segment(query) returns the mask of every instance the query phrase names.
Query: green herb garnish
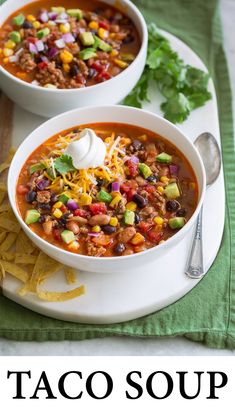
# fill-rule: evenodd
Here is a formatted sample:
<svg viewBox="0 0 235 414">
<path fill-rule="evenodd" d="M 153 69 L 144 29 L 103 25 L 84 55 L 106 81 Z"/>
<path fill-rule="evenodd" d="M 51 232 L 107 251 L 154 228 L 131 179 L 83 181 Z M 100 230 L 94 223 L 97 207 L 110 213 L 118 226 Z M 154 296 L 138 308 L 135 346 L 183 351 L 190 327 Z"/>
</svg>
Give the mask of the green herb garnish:
<svg viewBox="0 0 235 414">
<path fill-rule="evenodd" d="M 61 174 L 65 174 L 71 171 L 74 171 L 75 169 L 73 165 L 73 161 L 71 156 L 64 154 L 54 160 L 54 166 L 57 171 Z"/>
<path fill-rule="evenodd" d="M 189 115 L 192 110 L 205 104 L 205 102 L 211 99 L 211 94 L 208 90 L 208 83 L 210 75 L 201 70 L 185 64 L 184 62 L 175 51 L 173 51 L 168 40 L 160 34 L 155 24 L 151 23 L 148 27 L 149 40 L 148 41 L 148 50 L 146 63 L 144 71 L 139 81 L 133 90 L 124 100 L 125 105 L 137 107 L 141 108 L 144 101 L 149 101 L 148 90 L 150 83 L 155 83 L 159 90 L 166 100 L 161 104 L 161 108 L 166 118 L 174 123 L 182 123 Z"/>
</svg>

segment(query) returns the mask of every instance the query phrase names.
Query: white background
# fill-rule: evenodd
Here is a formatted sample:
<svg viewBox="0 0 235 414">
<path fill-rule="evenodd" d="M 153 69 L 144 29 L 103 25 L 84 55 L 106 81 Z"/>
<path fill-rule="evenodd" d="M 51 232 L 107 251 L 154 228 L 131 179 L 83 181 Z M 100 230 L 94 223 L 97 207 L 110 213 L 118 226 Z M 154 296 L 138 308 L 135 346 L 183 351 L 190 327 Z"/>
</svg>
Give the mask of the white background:
<svg viewBox="0 0 235 414">
<path fill-rule="evenodd" d="M 87 341 L 75 342 L 66 341 L 57 343 L 53 342 L 49 343 L 21 343 L 0 339 L 0 355 L 79 355 L 169 355 L 235 355 L 235 351 L 223 350 L 214 350 L 207 348 L 200 344 L 194 343 L 182 338 L 160 339 L 115 338 L 105 338 Z M 221 0 L 221 7 L 225 40 L 225 44 L 231 77 L 233 92 L 235 96 L 235 45 L 234 41 L 235 37 L 235 28 L 234 24 L 235 14 L 235 0 Z"/>
</svg>

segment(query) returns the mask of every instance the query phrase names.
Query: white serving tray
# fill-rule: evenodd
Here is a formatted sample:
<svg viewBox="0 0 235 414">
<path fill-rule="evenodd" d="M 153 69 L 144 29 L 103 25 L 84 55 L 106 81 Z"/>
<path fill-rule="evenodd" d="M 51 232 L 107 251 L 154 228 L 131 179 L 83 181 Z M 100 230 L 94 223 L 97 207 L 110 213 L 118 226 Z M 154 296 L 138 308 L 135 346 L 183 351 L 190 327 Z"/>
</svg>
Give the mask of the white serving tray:
<svg viewBox="0 0 235 414">
<path fill-rule="evenodd" d="M 197 284 L 198 280 L 189 279 L 184 273 L 185 266 L 192 238 L 192 230 L 185 239 L 161 259 L 150 263 L 133 271 L 128 271 L 121 273 L 106 274 L 78 272 L 78 285 L 85 283 L 87 292 L 84 296 L 62 303 L 50 303 L 39 300 L 36 296 L 31 294 L 21 297 L 16 294 L 20 286 L 19 282 L 10 276 L 5 279 L 3 285 L 3 291 L 4 295 L 25 307 L 42 314 L 62 320 L 87 323 L 115 323 L 130 320 L 151 313 L 171 304 L 185 295 Z M 222 170 L 219 179 L 207 192 L 204 205 L 203 222 L 204 259 L 206 269 L 210 268 L 217 254 L 222 238 L 224 224 L 225 204 L 223 171 Z M 220 136 L 216 96 L 213 83 L 211 80 L 209 85 L 213 98 L 205 106 L 196 110 L 190 115 L 189 119 L 180 126 L 185 134 L 193 141 L 202 132 L 209 131 L 214 135 L 220 144 Z M 17 145 L 36 127 L 45 119 L 29 113 L 18 107 L 15 107 L 14 118 L 13 144 Z M 162 32 L 170 41 L 173 47 L 187 63 L 203 70 L 207 70 L 198 56 L 185 44 L 177 38 L 168 33 Z M 46 282 L 45 288 L 54 291 L 60 290 L 65 291 L 69 288 L 61 271 L 57 274 Z M 152 103 L 145 105 L 145 109 L 161 114 L 159 106 L 160 102 L 158 90 L 153 89 L 150 94 Z"/>
</svg>

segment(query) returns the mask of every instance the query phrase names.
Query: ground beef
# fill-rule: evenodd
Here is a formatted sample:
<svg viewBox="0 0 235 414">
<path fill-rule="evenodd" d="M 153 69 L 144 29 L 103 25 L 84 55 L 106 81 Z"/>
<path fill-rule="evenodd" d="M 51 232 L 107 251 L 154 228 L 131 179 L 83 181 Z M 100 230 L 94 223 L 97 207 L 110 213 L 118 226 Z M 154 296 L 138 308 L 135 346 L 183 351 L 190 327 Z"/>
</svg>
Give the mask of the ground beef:
<svg viewBox="0 0 235 414">
<path fill-rule="evenodd" d="M 116 213 L 118 214 L 122 214 L 124 213 L 126 209 L 125 206 L 127 202 L 128 201 L 124 198 L 122 198 L 119 202 L 116 209 Z"/>
<path fill-rule="evenodd" d="M 51 192 L 47 190 L 42 190 L 44 191 L 38 191 L 37 194 L 37 202 L 40 203 L 46 204 L 50 202 L 51 196 Z"/>
<path fill-rule="evenodd" d="M 91 241 L 88 241 L 87 244 L 87 252 L 89 256 L 92 256 L 99 257 L 105 254 L 106 250 L 106 248 L 102 247 L 103 246 L 98 247 L 94 245 Z"/>
<path fill-rule="evenodd" d="M 19 65 L 22 70 L 28 73 L 32 72 L 36 67 L 36 64 L 31 56 L 31 54 L 27 51 L 23 51 L 19 58 Z"/>
<path fill-rule="evenodd" d="M 43 85 L 49 84 L 53 84 L 59 88 L 65 88 L 66 82 L 66 81 L 62 72 L 60 69 L 56 68 L 55 63 L 56 62 L 51 62 L 45 68 L 41 70 L 36 74 L 36 78 L 39 83 Z"/>
</svg>

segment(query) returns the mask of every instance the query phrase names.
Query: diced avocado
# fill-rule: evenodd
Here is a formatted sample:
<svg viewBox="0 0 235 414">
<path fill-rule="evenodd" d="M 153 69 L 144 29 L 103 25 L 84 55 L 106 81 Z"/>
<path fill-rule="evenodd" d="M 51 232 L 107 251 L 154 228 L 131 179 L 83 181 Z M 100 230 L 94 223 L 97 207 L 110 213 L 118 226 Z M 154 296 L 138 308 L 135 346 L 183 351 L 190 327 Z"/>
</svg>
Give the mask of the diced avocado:
<svg viewBox="0 0 235 414">
<path fill-rule="evenodd" d="M 170 228 L 173 229 L 177 229 L 182 228 L 185 224 L 185 218 L 183 217 L 172 217 L 174 218 L 170 218 L 168 222 Z"/>
<path fill-rule="evenodd" d="M 66 204 L 70 198 L 64 193 L 59 196 L 59 201 L 60 201 L 64 204 Z"/>
<path fill-rule="evenodd" d="M 23 15 L 22 13 L 18 15 L 13 18 L 13 20 L 12 20 L 14 25 L 21 26 L 24 22 L 25 18 L 24 13 Z"/>
<path fill-rule="evenodd" d="M 129 210 L 125 210 L 123 218 L 124 218 L 124 223 L 127 225 L 133 225 L 135 220 L 135 215 L 134 211 Z"/>
<path fill-rule="evenodd" d="M 97 56 L 94 48 L 86 48 L 79 52 L 79 58 L 83 60 L 87 60 L 89 59 Z"/>
<path fill-rule="evenodd" d="M 112 198 L 111 194 L 110 194 L 107 192 L 103 190 L 102 190 L 98 193 L 97 197 L 99 201 L 101 201 L 109 203 L 112 201 Z"/>
<path fill-rule="evenodd" d="M 158 156 L 157 154 L 156 160 L 161 163 L 171 163 L 172 161 L 172 156 L 164 152 L 160 153 Z"/>
<path fill-rule="evenodd" d="M 174 182 L 175 183 L 171 183 L 165 187 L 165 191 L 164 191 L 167 198 L 172 199 L 178 198 L 180 196 L 180 192 L 177 184 Z"/>
<path fill-rule="evenodd" d="M 68 244 L 74 241 L 75 240 L 75 236 L 73 232 L 69 230 L 65 230 L 61 233 L 61 237 L 63 241 L 67 244 Z"/>
<path fill-rule="evenodd" d="M 33 174 L 34 172 L 42 170 L 46 168 L 45 164 L 41 163 L 37 163 L 35 164 L 31 166 L 30 166 L 29 170 L 30 174 Z"/>
<path fill-rule="evenodd" d="M 36 35 L 38 39 L 41 39 L 46 36 L 49 35 L 50 31 L 51 30 L 47 27 L 44 28 L 38 31 Z"/>
<path fill-rule="evenodd" d="M 19 32 L 17 31 L 12 31 L 9 36 L 11 40 L 17 44 L 18 43 L 21 41 L 21 36 Z"/>
<path fill-rule="evenodd" d="M 112 50 L 112 46 L 107 43 L 98 37 L 96 36 L 94 36 L 95 42 L 94 47 L 98 48 L 105 52 L 110 52 Z"/>
<path fill-rule="evenodd" d="M 68 15 L 72 17 L 76 17 L 78 20 L 82 19 L 83 15 L 83 14 L 82 10 L 78 9 L 67 9 L 66 11 Z"/>
<path fill-rule="evenodd" d="M 95 42 L 95 40 L 91 32 L 84 32 L 80 34 L 79 38 L 83 46 L 92 46 Z"/>
<path fill-rule="evenodd" d="M 142 174 L 145 179 L 149 177 L 151 174 L 152 176 L 152 172 L 151 170 L 147 165 L 143 163 L 139 163 L 139 170 L 141 174 Z"/>
<path fill-rule="evenodd" d="M 37 210 L 33 209 L 32 210 L 28 210 L 26 213 L 25 219 L 25 223 L 28 225 L 34 223 L 38 221 L 40 217 L 40 213 Z"/>
<path fill-rule="evenodd" d="M 63 7 L 51 7 L 51 10 L 52 12 L 60 14 L 65 12 L 65 8 Z"/>
</svg>

